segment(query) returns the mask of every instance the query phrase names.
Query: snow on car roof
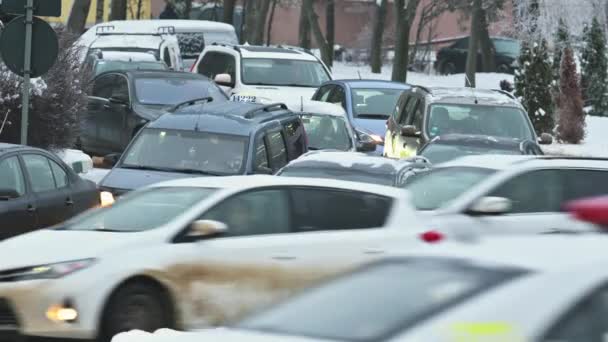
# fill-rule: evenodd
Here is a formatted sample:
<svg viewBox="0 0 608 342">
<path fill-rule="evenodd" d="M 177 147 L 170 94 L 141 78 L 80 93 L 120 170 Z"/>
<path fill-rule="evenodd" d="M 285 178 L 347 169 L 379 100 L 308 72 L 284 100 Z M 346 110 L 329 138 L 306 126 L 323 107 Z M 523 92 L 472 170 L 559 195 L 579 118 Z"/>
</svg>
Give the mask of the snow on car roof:
<svg viewBox="0 0 608 342">
<path fill-rule="evenodd" d="M 157 32 L 158 27 L 165 27 L 170 26 L 174 27 L 176 33 L 201 32 L 234 32 L 234 28 L 232 25 L 220 22 L 201 20 L 188 20 L 184 19 L 168 20 L 149 19 L 145 20 L 130 20 L 110 21 L 99 25 L 113 25 L 116 31 L 123 31 L 127 32 L 132 31 L 148 31 L 153 33 Z M 91 27 L 95 29 L 95 26 Z"/>
<path fill-rule="evenodd" d="M 504 170 L 519 162 L 536 158 L 532 155 L 504 155 L 484 154 L 482 155 L 470 155 L 457 158 L 437 166 L 437 168 L 456 167 L 472 167 L 487 168 L 497 170 Z"/>
<path fill-rule="evenodd" d="M 102 60 L 125 61 L 157 61 L 156 57 L 152 53 L 138 52 L 114 51 L 104 51 Z"/>
<path fill-rule="evenodd" d="M 435 102 L 462 102 L 464 101 L 469 102 L 477 99 L 480 105 L 492 105 L 515 106 L 520 107 L 520 102 L 514 99 L 502 92 L 498 91 L 483 89 L 460 87 L 432 87 L 430 90 L 430 95 L 434 103 Z"/>
<path fill-rule="evenodd" d="M 99 36 L 94 40 L 90 46 L 91 49 L 100 48 L 117 48 L 121 47 L 140 48 L 157 50 L 162 42 L 163 41 L 163 37 L 151 35 L 143 34 L 141 35 L 115 35 Z"/>
<path fill-rule="evenodd" d="M 335 104 L 327 102 L 318 101 L 310 100 L 304 100 L 300 99 L 298 100 L 288 101 L 290 102 L 285 104 L 290 108 L 296 109 L 293 112 L 304 113 L 321 114 L 331 116 L 346 117 L 346 112 L 342 106 Z"/>
<path fill-rule="evenodd" d="M 239 47 L 241 54 L 242 58 L 257 58 L 280 59 L 302 60 L 309 61 L 317 61 L 317 59 L 312 55 L 297 50 L 273 47 L 252 46 L 242 45 Z"/>
<path fill-rule="evenodd" d="M 249 175 L 245 176 L 204 177 L 195 178 L 179 179 L 155 184 L 150 187 L 194 187 L 225 188 L 241 188 L 243 189 L 270 186 L 293 185 L 324 187 L 349 190 L 356 189 L 360 191 L 368 192 L 396 198 L 401 198 L 407 195 L 407 191 L 402 189 L 379 185 L 326 179 L 305 178 L 293 177 L 279 177 L 271 175 Z"/>
<path fill-rule="evenodd" d="M 320 151 L 314 151 L 304 155 L 299 158 L 292 161 L 289 165 L 294 165 L 313 162 L 333 163 L 345 168 L 351 168 L 357 165 L 364 165 L 368 168 L 384 168 L 389 167 L 394 170 L 399 168 L 399 166 L 404 162 L 400 160 L 395 160 L 378 156 L 371 156 L 367 154 L 358 152 Z"/>
</svg>

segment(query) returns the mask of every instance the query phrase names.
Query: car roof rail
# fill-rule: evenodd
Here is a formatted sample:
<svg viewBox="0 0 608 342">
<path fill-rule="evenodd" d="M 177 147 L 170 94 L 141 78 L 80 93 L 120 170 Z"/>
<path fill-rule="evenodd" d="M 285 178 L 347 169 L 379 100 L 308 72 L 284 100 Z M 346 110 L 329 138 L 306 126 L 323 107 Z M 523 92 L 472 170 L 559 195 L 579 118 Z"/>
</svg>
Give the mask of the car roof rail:
<svg viewBox="0 0 608 342">
<path fill-rule="evenodd" d="M 99 34 L 107 33 L 107 31 L 113 31 L 115 30 L 115 26 L 113 25 L 101 25 L 96 28 L 96 35 L 101 35 Z"/>
<path fill-rule="evenodd" d="M 491 90 L 502 94 L 507 96 L 512 99 L 517 100 L 517 98 L 511 93 L 501 89 L 493 89 Z"/>
<path fill-rule="evenodd" d="M 163 34 L 174 35 L 175 33 L 175 27 L 173 26 L 160 26 L 156 29 L 159 34 Z"/>
<path fill-rule="evenodd" d="M 172 113 L 176 111 L 178 109 L 182 107 L 192 106 L 193 105 L 197 103 L 202 102 L 208 103 L 213 101 L 213 97 L 208 96 L 208 97 L 199 98 L 186 101 L 179 103 L 168 110 L 168 111 Z"/>
<path fill-rule="evenodd" d="M 288 107 L 283 103 L 274 103 L 266 105 L 256 108 L 249 111 L 242 115 L 246 118 L 249 119 L 253 118 L 256 114 L 257 113 L 261 112 L 265 112 L 267 113 L 272 111 L 281 109 L 282 110 L 288 110 Z"/>
</svg>

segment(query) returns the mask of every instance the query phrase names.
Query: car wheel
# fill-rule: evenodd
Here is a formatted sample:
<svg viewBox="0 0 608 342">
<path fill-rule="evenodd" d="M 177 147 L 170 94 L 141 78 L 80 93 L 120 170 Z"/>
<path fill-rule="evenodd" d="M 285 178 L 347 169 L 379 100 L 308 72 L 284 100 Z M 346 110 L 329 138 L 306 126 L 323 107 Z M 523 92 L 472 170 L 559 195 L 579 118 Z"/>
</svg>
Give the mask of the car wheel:
<svg viewBox="0 0 608 342">
<path fill-rule="evenodd" d="M 119 288 L 110 298 L 105 309 L 100 334 L 99 342 L 110 342 L 114 336 L 122 332 L 134 330 L 142 330 L 148 332 L 153 332 L 161 328 L 174 328 L 172 304 L 170 306 L 170 301 L 163 292 L 156 286 L 149 284 L 138 282 L 128 283 Z"/>
<path fill-rule="evenodd" d="M 509 66 L 505 64 L 500 64 L 496 69 L 498 73 L 503 73 L 507 74 L 511 73 Z"/>
<path fill-rule="evenodd" d="M 454 63 L 452 62 L 447 61 L 443 63 L 441 70 L 441 74 L 444 75 L 451 75 L 456 73 L 456 67 Z"/>
</svg>

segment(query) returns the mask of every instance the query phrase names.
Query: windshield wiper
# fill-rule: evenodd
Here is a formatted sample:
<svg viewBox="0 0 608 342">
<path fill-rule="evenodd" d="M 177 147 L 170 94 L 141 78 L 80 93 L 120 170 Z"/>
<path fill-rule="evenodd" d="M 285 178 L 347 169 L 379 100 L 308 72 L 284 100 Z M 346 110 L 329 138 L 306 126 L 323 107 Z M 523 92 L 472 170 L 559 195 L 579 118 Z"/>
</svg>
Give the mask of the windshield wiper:
<svg viewBox="0 0 608 342">
<path fill-rule="evenodd" d="M 213 172 L 201 170 L 199 169 L 174 169 L 173 172 L 185 173 L 190 174 L 199 174 L 217 176 L 221 176 L 221 174 Z"/>
<path fill-rule="evenodd" d="M 391 116 L 390 115 L 382 114 L 357 114 L 357 118 L 363 118 L 382 119 L 387 119 Z"/>
<path fill-rule="evenodd" d="M 141 165 L 132 165 L 126 164 L 128 165 L 120 165 L 120 168 L 130 169 L 141 170 L 155 171 L 168 172 L 175 172 L 175 169 L 163 167 L 157 167 Z"/>
</svg>

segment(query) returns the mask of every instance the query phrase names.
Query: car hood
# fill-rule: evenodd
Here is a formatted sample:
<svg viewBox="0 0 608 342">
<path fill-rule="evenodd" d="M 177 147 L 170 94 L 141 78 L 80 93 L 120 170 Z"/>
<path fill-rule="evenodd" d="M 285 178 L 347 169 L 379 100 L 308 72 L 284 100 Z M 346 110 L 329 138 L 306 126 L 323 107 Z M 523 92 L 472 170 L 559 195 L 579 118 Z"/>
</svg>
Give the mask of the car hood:
<svg viewBox="0 0 608 342">
<path fill-rule="evenodd" d="M 242 330 L 237 330 L 225 328 L 214 328 L 188 332 L 184 332 L 165 329 L 158 330 L 154 333 L 148 333 L 141 331 L 132 331 L 120 334 L 114 337 L 113 342 L 164 342 L 168 341 L 191 342 L 212 341 L 235 342 L 249 341 L 254 342 L 301 342 L 324 341 L 317 338 L 314 339 L 271 334 Z"/>
<path fill-rule="evenodd" d="M 174 106 L 168 105 L 148 105 L 136 104 L 133 106 L 133 110 L 142 117 L 147 120 L 154 120 L 166 113 L 170 109 Z"/>
<path fill-rule="evenodd" d="M 152 184 L 164 181 L 183 178 L 193 177 L 194 175 L 174 172 L 151 171 L 128 169 L 116 167 L 112 169 L 104 179 L 99 183 L 100 187 L 125 190 L 133 190 Z"/>
<path fill-rule="evenodd" d="M 355 128 L 363 129 L 364 130 L 370 131 L 375 134 L 378 135 L 384 139 L 386 131 L 386 119 L 353 119 Z"/>
<path fill-rule="evenodd" d="M 142 244 L 142 233 L 124 233 L 93 231 L 77 231 L 44 229 L 21 235 L 0 242 L 0 271 L 32 266 L 91 258 L 97 257 L 111 250 L 123 247 L 129 244 Z"/>
<path fill-rule="evenodd" d="M 286 87 L 264 86 L 253 86 L 247 88 L 235 95 L 254 96 L 260 98 L 263 102 L 272 103 L 280 102 L 285 104 L 292 110 L 299 111 L 300 109 L 302 100 L 310 100 L 316 91 L 316 88 L 310 87 Z"/>
</svg>

